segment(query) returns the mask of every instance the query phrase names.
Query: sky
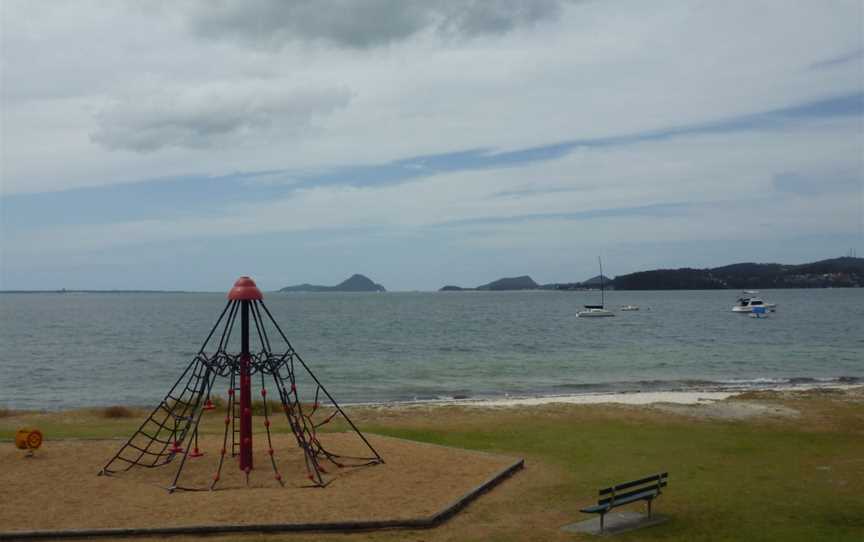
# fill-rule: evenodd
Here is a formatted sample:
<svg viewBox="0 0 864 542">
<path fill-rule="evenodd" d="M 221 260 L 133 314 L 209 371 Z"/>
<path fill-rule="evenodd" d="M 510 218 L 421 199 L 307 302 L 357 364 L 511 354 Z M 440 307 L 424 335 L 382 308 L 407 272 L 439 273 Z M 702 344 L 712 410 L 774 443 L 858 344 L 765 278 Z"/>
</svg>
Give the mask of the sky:
<svg viewBox="0 0 864 542">
<path fill-rule="evenodd" d="M 822 2 L 563 0 L 330 0 L 2 1 L 0 15 L 0 289 L 114 289 L 227 290 L 238 275 L 251 275 L 266 291 L 297 283 L 336 284 L 354 273 L 363 273 L 390 290 L 434 290 L 446 284 L 474 286 L 505 276 L 529 275 L 541 283 L 578 281 L 596 275 L 599 255 L 609 276 L 653 268 L 710 267 L 745 261 L 799 263 L 864 251 L 864 5 L 859 0 Z"/>
</svg>

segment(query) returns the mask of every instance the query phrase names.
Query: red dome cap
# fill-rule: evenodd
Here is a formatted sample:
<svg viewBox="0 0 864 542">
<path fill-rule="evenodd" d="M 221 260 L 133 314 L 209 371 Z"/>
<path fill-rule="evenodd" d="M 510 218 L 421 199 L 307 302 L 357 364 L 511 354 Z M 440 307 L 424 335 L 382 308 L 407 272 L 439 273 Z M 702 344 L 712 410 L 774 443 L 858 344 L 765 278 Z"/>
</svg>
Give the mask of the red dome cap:
<svg viewBox="0 0 864 542">
<path fill-rule="evenodd" d="M 254 281 L 249 276 L 241 276 L 234 284 L 228 295 L 228 300 L 262 300 L 263 296 Z"/>
</svg>

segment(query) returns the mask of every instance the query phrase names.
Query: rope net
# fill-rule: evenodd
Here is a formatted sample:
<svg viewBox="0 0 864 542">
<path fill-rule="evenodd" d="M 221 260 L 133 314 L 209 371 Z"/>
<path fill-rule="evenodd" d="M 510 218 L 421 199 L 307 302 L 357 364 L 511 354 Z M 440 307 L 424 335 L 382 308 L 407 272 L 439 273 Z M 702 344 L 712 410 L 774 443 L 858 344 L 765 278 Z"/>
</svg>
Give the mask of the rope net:
<svg viewBox="0 0 864 542">
<path fill-rule="evenodd" d="M 310 486 L 324 487 L 331 481 L 330 470 L 374 465 L 385 462 L 295 350 L 262 300 L 243 301 L 231 300 L 227 304 L 196 355 L 164 397 L 135 432 L 100 471 L 100 475 L 117 475 L 137 469 L 153 469 L 171 464 L 177 467 L 167 487 L 169 491 L 218 489 L 226 456 L 237 457 L 241 452 L 241 424 L 240 383 L 245 370 L 252 382 L 259 384 L 265 441 L 274 479 L 280 486 L 285 484 L 278 465 L 271 426 L 283 416 L 302 454 Z M 206 486 L 184 484 L 184 469 L 189 459 L 197 460 L 204 455 L 199 448 L 199 427 L 205 414 L 224 409 L 224 427 L 212 477 Z M 319 428 L 340 419 L 360 440 L 367 453 L 359 455 L 341 455 L 325 447 L 319 437 Z M 249 303 L 248 312 L 251 317 L 250 336 L 257 338 L 257 349 L 247 355 L 227 352 L 243 303 Z M 216 387 L 219 382 L 227 383 L 227 400 L 221 401 Z M 277 332 L 273 341 L 282 340 L 277 351 L 272 348 L 273 331 Z M 301 401 L 300 386 L 307 390 L 306 399 Z M 212 342 L 215 347 L 211 354 L 205 353 Z M 250 473 L 248 468 L 245 473 L 248 486 Z"/>
</svg>

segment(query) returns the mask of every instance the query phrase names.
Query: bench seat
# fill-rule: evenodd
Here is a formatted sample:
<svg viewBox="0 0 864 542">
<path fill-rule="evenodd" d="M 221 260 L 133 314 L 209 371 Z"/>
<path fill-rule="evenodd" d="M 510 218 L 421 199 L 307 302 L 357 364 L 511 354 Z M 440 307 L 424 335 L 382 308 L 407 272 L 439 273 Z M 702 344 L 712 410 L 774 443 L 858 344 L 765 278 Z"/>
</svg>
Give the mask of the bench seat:
<svg viewBox="0 0 864 542">
<path fill-rule="evenodd" d="M 667 486 L 668 472 L 658 474 L 598 490 L 598 503 L 579 510 L 584 513 L 600 514 L 600 533 L 604 532 L 605 524 L 605 515 L 612 509 L 627 504 L 643 500 L 647 502 L 648 516 L 651 517 L 653 500 L 661 495 L 662 489 Z"/>
<path fill-rule="evenodd" d="M 626 504 L 638 501 L 656 498 L 660 493 L 656 490 L 650 490 L 642 492 L 620 499 L 616 499 L 614 502 L 615 506 Z M 581 509 L 580 512 L 587 513 L 596 513 L 607 512 L 611 507 L 613 503 L 608 503 L 601 505 L 599 504 Z"/>
</svg>

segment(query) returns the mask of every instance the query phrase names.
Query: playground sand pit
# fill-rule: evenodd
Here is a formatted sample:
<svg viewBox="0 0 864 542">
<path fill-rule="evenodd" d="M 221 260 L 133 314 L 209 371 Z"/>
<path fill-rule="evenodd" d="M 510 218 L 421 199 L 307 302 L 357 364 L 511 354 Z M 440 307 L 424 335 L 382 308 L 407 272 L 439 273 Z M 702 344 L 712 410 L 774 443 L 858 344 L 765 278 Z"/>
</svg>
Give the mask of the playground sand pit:
<svg viewBox="0 0 864 542">
<path fill-rule="evenodd" d="M 81 440 L 47 441 L 33 458 L 23 458 L 23 452 L 5 446 L 0 453 L 0 484 L 6 496 L 0 509 L 0 531 L 130 528 L 158 528 L 203 525 L 279 524 L 393 520 L 430 517 L 515 462 L 514 458 L 372 435 L 366 436 L 387 463 L 351 469 L 328 468 L 329 485 L 325 488 L 309 487 L 304 461 L 293 435 L 274 435 L 277 463 L 286 487 L 278 486 L 263 440 L 258 442 L 248 489 L 236 461 L 228 455 L 216 491 L 166 491 L 176 471 L 174 464 L 154 469 L 141 469 L 115 476 L 96 476 L 101 468 L 123 443 L 116 440 L 85 441 Z M 187 460 L 180 485 L 207 487 L 216 471 L 222 442 L 221 437 L 210 436 L 200 439 L 204 457 Z M 368 455 L 368 451 L 354 434 L 333 433 L 321 436 L 322 443 L 331 451 L 345 455 Z"/>
</svg>

